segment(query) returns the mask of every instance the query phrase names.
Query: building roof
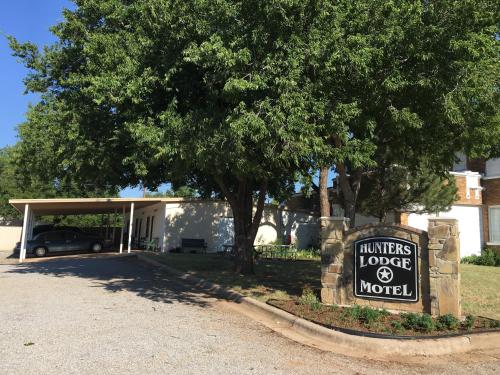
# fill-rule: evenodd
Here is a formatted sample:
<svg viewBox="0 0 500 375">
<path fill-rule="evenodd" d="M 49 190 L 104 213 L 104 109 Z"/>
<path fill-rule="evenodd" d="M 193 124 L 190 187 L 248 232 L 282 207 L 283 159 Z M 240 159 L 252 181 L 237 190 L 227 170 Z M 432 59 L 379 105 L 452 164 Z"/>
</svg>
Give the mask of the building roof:
<svg viewBox="0 0 500 375">
<path fill-rule="evenodd" d="M 129 212 L 133 202 L 135 209 L 139 209 L 162 202 L 182 202 L 191 201 L 194 199 L 180 198 L 58 198 L 56 199 L 12 199 L 8 202 L 20 212 L 24 212 L 25 205 L 28 204 L 35 214 L 42 215 L 67 215 L 112 213 L 116 212 L 121 213 L 124 208 L 125 212 Z"/>
</svg>

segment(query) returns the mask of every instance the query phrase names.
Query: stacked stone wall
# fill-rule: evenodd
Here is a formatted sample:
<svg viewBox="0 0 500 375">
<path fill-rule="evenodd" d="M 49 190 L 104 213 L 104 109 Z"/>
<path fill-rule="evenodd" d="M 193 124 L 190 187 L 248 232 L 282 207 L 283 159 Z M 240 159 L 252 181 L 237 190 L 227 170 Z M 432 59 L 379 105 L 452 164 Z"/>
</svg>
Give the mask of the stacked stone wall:
<svg viewBox="0 0 500 375">
<path fill-rule="evenodd" d="M 460 316 L 459 262 L 460 258 L 459 251 L 458 224 L 456 220 L 434 219 L 429 220 L 429 232 L 422 231 L 405 225 L 370 225 L 347 230 L 345 218 L 331 218 L 321 218 L 322 253 L 321 280 L 322 284 L 321 295 L 322 301 L 327 304 L 350 305 L 357 304 L 399 311 L 424 312 L 439 315 L 449 313 Z M 353 290 L 353 260 L 354 242 L 361 239 L 375 236 L 381 236 L 394 237 L 414 242 L 417 246 L 419 297 L 417 302 L 408 302 L 381 300 L 355 297 Z"/>
</svg>

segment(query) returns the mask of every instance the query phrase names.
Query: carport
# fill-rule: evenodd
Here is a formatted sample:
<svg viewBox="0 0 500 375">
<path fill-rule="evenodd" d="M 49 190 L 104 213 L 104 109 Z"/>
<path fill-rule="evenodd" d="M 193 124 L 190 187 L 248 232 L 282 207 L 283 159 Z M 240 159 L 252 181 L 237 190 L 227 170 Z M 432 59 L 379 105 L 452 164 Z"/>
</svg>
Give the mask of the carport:
<svg viewBox="0 0 500 375">
<path fill-rule="evenodd" d="M 19 260 L 21 263 L 26 257 L 26 245 L 28 240 L 32 239 L 36 215 L 74 215 L 97 214 L 116 214 L 121 212 L 124 218 L 126 214 L 129 214 L 127 253 L 130 253 L 132 249 L 132 230 L 134 214 L 134 210 L 144 208 L 161 202 L 163 199 L 145 198 L 67 198 L 63 199 L 13 199 L 9 201 L 11 205 L 24 215 Z M 123 239 L 126 223 L 124 219 L 121 230 L 119 253 L 123 253 Z"/>
</svg>

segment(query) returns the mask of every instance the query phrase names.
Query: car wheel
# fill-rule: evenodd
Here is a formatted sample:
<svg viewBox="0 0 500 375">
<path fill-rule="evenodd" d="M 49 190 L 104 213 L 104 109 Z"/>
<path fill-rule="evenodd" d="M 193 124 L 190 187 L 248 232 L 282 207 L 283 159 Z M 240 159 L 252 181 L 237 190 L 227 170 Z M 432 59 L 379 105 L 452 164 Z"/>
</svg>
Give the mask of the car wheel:
<svg viewBox="0 0 500 375">
<path fill-rule="evenodd" d="M 34 251 L 35 256 L 39 257 L 43 257 L 46 256 L 47 252 L 47 249 L 43 247 L 36 247 Z"/>
<path fill-rule="evenodd" d="M 99 243 L 95 243 L 91 246 L 91 250 L 96 253 L 103 251 L 102 250 L 102 245 Z"/>
</svg>

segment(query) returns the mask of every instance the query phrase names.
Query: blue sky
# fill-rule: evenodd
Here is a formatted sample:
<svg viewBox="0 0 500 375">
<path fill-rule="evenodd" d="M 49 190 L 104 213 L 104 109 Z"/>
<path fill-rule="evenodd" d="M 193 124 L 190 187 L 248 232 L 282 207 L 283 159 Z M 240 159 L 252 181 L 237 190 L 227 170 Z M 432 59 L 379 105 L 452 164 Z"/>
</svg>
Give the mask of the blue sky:
<svg viewBox="0 0 500 375">
<path fill-rule="evenodd" d="M 20 41 L 31 41 L 40 46 L 54 42 L 55 38 L 49 30 L 50 27 L 63 20 L 62 12 L 64 8 L 73 8 L 73 3 L 67 0 L 0 0 L 0 44 L 0 147 L 11 145 L 16 142 L 16 126 L 24 121 L 29 103 L 36 103 L 38 99 L 37 95 L 30 94 L 24 95 L 23 79 L 27 73 L 27 69 L 12 56 L 5 35 L 13 35 Z M 141 196 L 142 192 L 138 189 L 128 189 L 122 190 L 121 195 L 125 197 Z"/>
<path fill-rule="evenodd" d="M 0 33 L 14 36 L 21 41 L 31 41 L 39 45 L 47 44 L 52 42 L 56 39 L 49 31 L 49 27 L 62 20 L 62 11 L 64 7 L 71 7 L 72 3 L 67 0 L 46 0 L 42 1 L 26 0 L 20 0 L 10 1 L 0 1 Z M 16 143 L 16 126 L 24 121 L 26 111 L 29 103 L 37 102 L 37 96 L 30 94 L 24 95 L 24 86 L 22 81 L 27 72 L 23 65 L 17 62 L 11 54 L 5 35 L 0 35 L 0 42 L 0 147 Z"/>
</svg>

